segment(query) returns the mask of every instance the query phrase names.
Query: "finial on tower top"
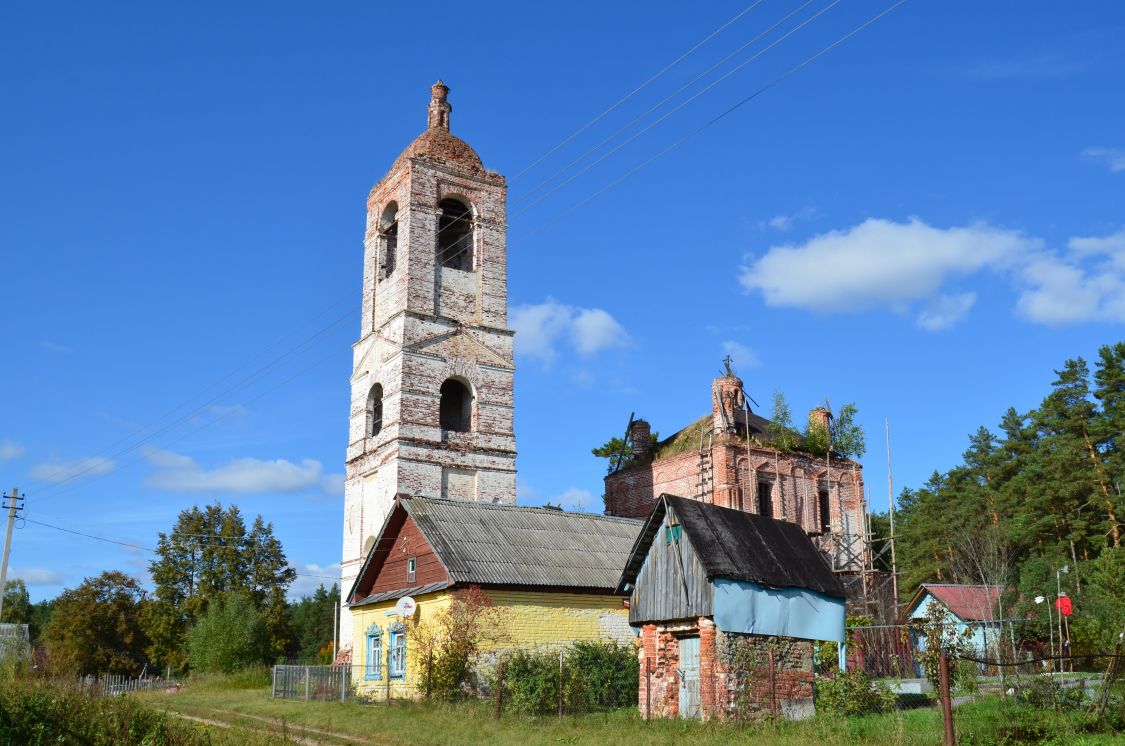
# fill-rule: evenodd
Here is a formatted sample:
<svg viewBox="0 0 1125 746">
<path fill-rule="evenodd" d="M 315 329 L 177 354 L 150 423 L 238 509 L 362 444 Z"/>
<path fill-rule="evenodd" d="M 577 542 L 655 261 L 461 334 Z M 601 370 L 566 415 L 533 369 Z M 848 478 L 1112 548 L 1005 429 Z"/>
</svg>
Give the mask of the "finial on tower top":
<svg viewBox="0 0 1125 746">
<path fill-rule="evenodd" d="M 449 89 L 440 78 L 431 88 L 432 99 L 429 105 L 428 114 L 428 128 L 449 130 L 449 119 L 452 108 L 447 99 Z"/>
</svg>

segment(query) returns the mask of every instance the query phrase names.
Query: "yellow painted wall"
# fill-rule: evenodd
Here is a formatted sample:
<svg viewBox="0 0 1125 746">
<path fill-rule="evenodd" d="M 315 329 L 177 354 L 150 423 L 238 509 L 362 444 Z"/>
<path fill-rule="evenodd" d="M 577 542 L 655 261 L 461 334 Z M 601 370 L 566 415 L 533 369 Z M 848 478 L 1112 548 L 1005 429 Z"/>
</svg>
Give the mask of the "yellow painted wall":
<svg viewBox="0 0 1125 746">
<path fill-rule="evenodd" d="M 625 644 L 636 637 L 628 624 L 628 612 L 621 597 L 600 595 L 498 590 L 485 589 L 496 606 L 507 610 L 506 639 L 485 648 L 492 652 L 521 648 L 560 647 L 578 641 L 614 640 Z M 352 679 L 359 694 L 378 699 L 386 698 L 388 690 L 386 652 L 390 637 L 390 628 L 399 618 L 386 612 L 394 610 L 396 602 L 388 601 L 352 609 L 353 630 Z M 412 624 L 407 624 L 407 663 L 405 679 L 390 679 L 390 694 L 392 698 L 414 697 L 419 690 L 424 674 L 410 649 Z M 366 632 L 373 624 L 381 628 L 383 645 L 382 679 L 366 680 Z M 417 623 L 424 624 L 428 616 L 449 605 L 453 596 L 448 590 L 415 598 Z"/>
</svg>

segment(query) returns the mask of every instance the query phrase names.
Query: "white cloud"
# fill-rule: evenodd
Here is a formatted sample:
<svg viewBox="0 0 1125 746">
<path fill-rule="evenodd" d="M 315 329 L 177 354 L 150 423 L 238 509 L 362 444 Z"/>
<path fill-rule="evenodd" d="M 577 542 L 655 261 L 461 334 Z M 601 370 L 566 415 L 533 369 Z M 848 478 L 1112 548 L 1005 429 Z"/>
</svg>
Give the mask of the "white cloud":
<svg viewBox="0 0 1125 746">
<path fill-rule="evenodd" d="M 623 346 L 628 343 L 629 338 L 623 327 L 607 312 L 601 309 L 580 309 L 572 321 L 570 331 L 571 340 L 580 354 L 590 355 L 604 349 Z"/>
<path fill-rule="evenodd" d="M 1125 322 L 1125 229 L 1110 235 L 1099 237 L 1074 237 L 1067 243 L 1067 253 L 1045 253 L 1032 257 L 1019 272 L 1026 286 L 1017 303 L 1018 312 L 1030 321 L 1056 326 L 1092 321 Z"/>
<path fill-rule="evenodd" d="M 742 265 L 740 281 L 747 291 L 759 291 L 768 305 L 824 312 L 854 312 L 883 307 L 904 313 L 917 303 L 916 324 L 929 332 L 945 329 L 965 318 L 976 300 L 975 292 L 949 293 L 946 288 L 950 281 L 987 270 L 1008 280 L 1017 293 L 1016 312 L 1030 322 L 1056 326 L 1092 321 L 1125 323 L 1125 228 L 1109 235 L 1071 238 L 1063 251 L 1048 249 L 1042 240 L 1022 233 L 978 223 L 963 227 L 935 228 L 916 218 L 904 223 L 871 218 L 852 228 L 818 235 L 801 244 L 776 245 Z"/>
<path fill-rule="evenodd" d="M 299 575 L 290 586 L 288 592 L 288 596 L 292 601 L 313 594 L 319 586 L 323 585 L 329 591 L 333 584 L 340 582 L 340 563 L 324 565 L 312 563 L 290 563 Z M 349 589 L 345 588 L 341 592 L 346 594 Z"/>
<path fill-rule="evenodd" d="M 341 497 L 344 495 L 345 479 L 345 473 L 332 473 L 324 476 L 320 482 L 320 487 L 326 496 L 335 497 Z"/>
<path fill-rule="evenodd" d="M 927 331 L 939 331 L 947 329 L 964 319 L 976 301 L 976 293 L 970 292 L 952 295 L 942 295 L 935 298 L 917 315 L 916 324 Z"/>
<path fill-rule="evenodd" d="M 561 493 L 550 498 L 547 502 L 564 508 L 564 509 L 583 512 L 601 512 L 602 504 L 601 498 L 595 495 L 588 490 L 576 487 L 570 487 Z"/>
<path fill-rule="evenodd" d="M 579 355 L 588 356 L 609 348 L 626 346 L 631 341 L 624 328 L 606 310 L 595 308 L 591 309 L 568 306 L 549 298 L 544 303 L 515 306 L 511 312 L 511 325 L 516 331 L 516 353 L 524 357 L 538 358 L 546 364 L 551 363 L 558 355 L 558 345 L 565 339 Z"/>
<path fill-rule="evenodd" d="M 739 342 L 731 340 L 725 340 L 722 344 L 725 354 L 730 356 L 733 368 L 751 368 L 760 367 L 761 363 L 756 353 L 749 347 Z"/>
<path fill-rule="evenodd" d="M 211 470 L 205 470 L 189 457 L 165 451 L 153 451 L 147 454 L 148 461 L 159 468 L 147 481 L 150 486 L 174 491 L 195 492 L 219 491 L 248 494 L 253 493 L 294 493 L 321 485 L 325 477 L 320 461 L 305 459 L 299 465 L 283 459 L 269 461 L 250 458 L 237 459 Z"/>
<path fill-rule="evenodd" d="M 859 311 L 882 305 L 902 304 L 925 299 L 935 293 L 947 278 L 968 274 L 989 266 L 1006 266 L 1019 256 L 1040 246 L 1038 241 L 1018 233 L 981 224 L 943 229 L 932 227 L 915 218 L 904 224 L 872 218 L 850 229 L 821 234 L 800 245 L 787 244 L 772 247 L 762 256 L 742 267 L 740 281 L 748 291 L 761 291 L 767 304 L 819 311 Z"/>
<path fill-rule="evenodd" d="M 758 226 L 761 230 L 768 228 L 783 232 L 790 230 L 799 222 L 812 220 L 819 216 L 819 212 L 814 207 L 806 206 L 791 214 L 778 214 L 765 221 L 759 221 Z"/>
<path fill-rule="evenodd" d="M 48 568 L 36 567 L 22 567 L 20 568 L 11 568 L 10 573 L 10 578 L 15 578 L 22 579 L 26 585 L 30 586 L 37 585 L 61 585 L 65 580 L 65 576 L 61 573 Z"/>
<path fill-rule="evenodd" d="M 539 491 L 533 486 L 521 478 L 517 476 L 516 485 L 516 495 L 517 503 L 527 505 L 527 504 L 536 505 L 541 504 L 541 499 Z"/>
<path fill-rule="evenodd" d="M 26 450 L 22 444 L 4 437 L 0 442 L 0 461 L 4 461 L 13 460 L 21 457 L 25 454 Z"/>
<path fill-rule="evenodd" d="M 1112 172 L 1116 173 L 1125 171 L 1125 148 L 1091 147 L 1083 151 L 1083 156 L 1089 160 L 1104 164 Z"/>
<path fill-rule="evenodd" d="M 45 482 L 59 483 L 82 477 L 87 477 L 110 473 L 114 468 L 114 462 L 109 459 L 101 457 L 89 457 L 75 460 L 54 459 L 32 466 L 29 470 L 29 474 L 35 479 Z"/>
</svg>

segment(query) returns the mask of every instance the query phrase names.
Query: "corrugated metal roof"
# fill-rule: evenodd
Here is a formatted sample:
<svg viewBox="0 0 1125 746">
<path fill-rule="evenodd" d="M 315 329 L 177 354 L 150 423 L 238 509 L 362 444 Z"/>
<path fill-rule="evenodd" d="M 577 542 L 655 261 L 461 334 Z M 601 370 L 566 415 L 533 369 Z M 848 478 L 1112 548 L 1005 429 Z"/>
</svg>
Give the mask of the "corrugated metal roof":
<svg viewBox="0 0 1125 746">
<path fill-rule="evenodd" d="M 1001 586 L 993 585 L 944 584 L 922 584 L 921 588 L 925 589 L 963 621 L 992 621 L 998 619 L 998 601 L 1003 590 Z M 917 606 L 916 602 L 912 608 Z"/>
<path fill-rule="evenodd" d="M 420 596 L 447 588 L 452 584 L 447 581 L 441 581 L 420 586 L 409 588 L 387 591 L 371 595 L 358 602 L 350 603 L 349 607 L 353 608 L 390 600 L 396 600 L 408 596 Z"/>
<path fill-rule="evenodd" d="M 516 585 L 611 590 L 615 589 L 641 525 L 642 521 L 557 510 L 430 498 L 402 498 L 401 504 L 414 520 L 455 582 L 488 585 Z"/>
</svg>

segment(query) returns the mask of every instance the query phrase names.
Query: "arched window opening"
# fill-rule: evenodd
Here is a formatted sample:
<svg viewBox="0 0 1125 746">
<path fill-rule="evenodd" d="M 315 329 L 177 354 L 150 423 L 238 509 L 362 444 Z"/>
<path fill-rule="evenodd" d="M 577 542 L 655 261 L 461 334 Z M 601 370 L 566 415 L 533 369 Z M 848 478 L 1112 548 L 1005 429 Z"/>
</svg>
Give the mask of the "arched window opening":
<svg viewBox="0 0 1125 746">
<path fill-rule="evenodd" d="M 458 200 L 452 199 L 445 199 L 440 202 L 441 216 L 439 222 L 437 238 L 437 262 L 441 267 L 467 271 L 473 271 L 473 229 L 471 209 Z"/>
<path fill-rule="evenodd" d="M 388 277 L 395 271 L 398 240 L 397 203 L 392 202 L 386 208 L 380 221 L 380 231 L 383 237 L 384 251 L 382 266 L 382 277 Z"/>
<path fill-rule="evenodd" d="M 466 385 L 457 379 L 448 379 L 442 385 L 440 391 L 440 426 L 443 430 L 459 432 L 470 432 L 471 426 L 472 394 Z"/>
<path fill-rule="evenodd" d="M 367 405 L 367 434 L 372 437 L 378 435 L 381 430 L 383 422 L 383 389 L 381 385 L 377 383 L 372 388 L 369 394 Z"/>
<path fill-rule="evenodd" d="M 760 479 L 758 485 L 758 513 L 764 516 L 773 517 L 773 503 L 772 494 L 773 482 L 769 480 Z"/>
<path fill-rule="evenodd" d="M 830 502 L 830 493 L 828 487 L 822 485 L 818 491 L 818 501 L 820 524 L 822 532 L 827 533 L 831 533 Z"/>
</svg>

